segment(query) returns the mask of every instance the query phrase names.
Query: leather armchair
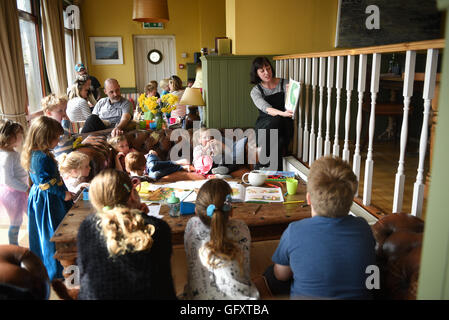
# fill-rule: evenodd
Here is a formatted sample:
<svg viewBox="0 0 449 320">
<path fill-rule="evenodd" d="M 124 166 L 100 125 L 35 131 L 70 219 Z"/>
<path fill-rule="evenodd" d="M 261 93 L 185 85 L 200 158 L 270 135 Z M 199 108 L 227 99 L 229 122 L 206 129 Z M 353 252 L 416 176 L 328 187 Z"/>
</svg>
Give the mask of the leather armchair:
<svg viewBox="0 0 449 320">
<path fill-rule="evenodd" d="M 47 272 L 45 267 L 39 258 L 33 253 L 29 249 L 13 245 L 0 245 L 0 285 L 2 298 L 7 299 L 17 299 L 19 298 L 42 300 L 48 299 L 50 294 L 50 284 Z"/>
<path fill-rule="evenodd" d="M 376 241 L 376 256 L 381 276 L 380 285 L 381 287 L 375 298 L 382 299 L 391 299 L 395 300 L 416 299 L 417 287 L 419 272 L 424 225 L 424 221 L 412 215 L 404 213 L 388 214 L 379 220 L 371 227 Z"/>
</svg>

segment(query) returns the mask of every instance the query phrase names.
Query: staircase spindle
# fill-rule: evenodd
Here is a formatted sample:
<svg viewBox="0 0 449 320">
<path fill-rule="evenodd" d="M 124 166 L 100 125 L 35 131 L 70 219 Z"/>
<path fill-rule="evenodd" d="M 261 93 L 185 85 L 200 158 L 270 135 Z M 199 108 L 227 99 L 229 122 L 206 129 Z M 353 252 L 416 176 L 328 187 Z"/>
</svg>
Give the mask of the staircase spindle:
<svg viewBox="0 0 449 320">
<path fill-rule="evenodd" d="M 308 124 L 309 104 L 309 91 L 311 79 L 311 58 L 306 58 L 305 79 L 306 96 L 305 107 L 305 115 L 304 128 L 303 155 L 303 160 L 308 163 L 309 156 L 308 158 L 309 138 Z"/>
<path fill-rule="evenodd" d="M 317 78 L 318 72 L 318 58 L 312 58 L 312 96 L 311 123 L 310 140 L 309 163 L 310 166 L 314 161 L 315 159 L 315 148 L 316 138 L 315 129 L 316 97 Z"/>
<path fill-rule="evenodd" d="M 334 57 L 328 57 L 328 63 L 327 82 L 327 86 L 328 94 L 327 98 L 326 121 L 326 135 L 325 142 L 324 155 L 330 155 L 331 144 L 330 137 L 331 112 L 331 101 L 333 84 L 334 66 Z"/>
<path fill-rule="evenodd" d="M 304 112 L 304 102 L 303 104 L 304 98 L 304 92 L 303 92 L 305 87 L 304 84 L 304 59 L 302 58 L 300 59 L 299 60 L 299 67 L 298 80 L 300 83 L 300 91 L 299 104 L 298 108 L 299 108 L 298 130 L 298 158 L 302 160 L 303 154 L 303 133 L 302 120 Z"/>
<path fill-rule="evenodd" d="M 347 55 L 347 68 L 346 83 L 347 99 L 345 119 L 345 134 L 344 147 L 342 156 L 343 160 L 349 162 L 350 153 L 349 148 L 349 139 L 350 127 L 351 105 L 351 96 L 353 88 L 354 76 L 354 65 L 355 57 L 351 55 Z"/>
<path fill-rule="evenodd" d="M 322 156 L 323 152 L 323 144 L 322 129 L 323 107 L 324 83 L 325 85 L 325 75 L 326 61 L 324 57 L 320 57 L 319 80 L 319 93 L 320 97 L 319 98 L 318 125 L 317 139 L 316 148 L 316 159 L 318 159 Z"/>
<path fill-rule="evenodd" d="M 381 54 L 377 53 L 374 53 L 372 63 L 371 86 L 370 90 L 371 94 L 371 108 L 369 124 L 369 144 L 368 149 L 367 158 L 365 162 L 364 193 L 363 198 L 363 204 L 367 206 L 371 204 L 372 185 L 373 171 L 373 167 L 374 163 L 373 158 L 373 145 L 375 125 L 375 111 L 377 94 L 379 89 L 380 71 Z"/>
<path fill-rule="evenodd" d="M 337 62 L 336 85 L 336 101 L 335 124 L 335 133 L 334 138 L 333 153 L 334 157 L 339 157 L 339 131 L 340 117 L 341 93 L 343 81 L 344 60 L 344 56 L 337 56 Z"/>
<path fill-rule="evenodd" d="M 423 94 L 424 104 L 424 114 L 421 133 L 419 149 L 419 161 L 417 177 L 414 186 L 412 206 L 412 214 L 419 217 L 422 215 L 422 211 L 424 198 L 424 165 L 428 139 L 428 132 L 429 114 L 432 100 L 434 97 L 436 77 L 436 73 L 438 58 L 438 49 L 427 49 L 427 57 L 425 75 Z"/>
<path fill-rule="evenodd" d="M 395 179 L 395 184 L 393 205 L 392 212 L 394 213 L 398 213 L 402 211 L 405 177 L 404 169 L 405 161 L 405 156 L 408 131 L 408 120 L 410 103 L 413 92 L 415 70 L 416 56 L 416 51 L 406 51 L 405 74 L 403 88 L 404 105 L 403 112 L 403 117 L 400 141 L 400 154 L 398 163 L 398 167 Z"/>
<path fill-rule="evenodd" d="M 354 155 L 353 160 L 353 170 L 356 176 L 358 181 L 360 182 L 360 172 L 361 162 L 360 145 L 362 126 L 362 110 L 363 100 L 366 84 L 366 79 L 367 57 L 365 54 L 360 54 L 359 57 L 358 83 L 358 108 L 356 128 L 356 142 Z M 357 191 L 356 196 L 359 195 Z"/>
<path fill-rule="evenodd" d="M 283 64 L 283 60 L 276 60 L 275 63 L 275 77 L 280 78 L 282 78 L 282 72 Z"/>
</svg>

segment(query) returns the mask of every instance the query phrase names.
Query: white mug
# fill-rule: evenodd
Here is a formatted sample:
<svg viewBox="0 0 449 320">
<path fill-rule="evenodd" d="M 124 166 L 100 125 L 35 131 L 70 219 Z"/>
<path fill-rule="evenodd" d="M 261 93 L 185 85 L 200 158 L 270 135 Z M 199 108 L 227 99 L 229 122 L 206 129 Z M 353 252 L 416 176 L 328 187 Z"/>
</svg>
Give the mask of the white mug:
<svg viewBox="0 0 449 320">
<path fill-rule="evenodd" d="M 246 184 L 250 184 L 253 186 L 260 186 L 264 184 L 267 177 L 267 176 L 264 172 L 256 170 L 255 170 L 248 173 L 245 173 L 242 177 L 242 182 Z M 248 174 L 248 181 L 249 182 L 245 181 L 245 178 Z"/>
</svg>

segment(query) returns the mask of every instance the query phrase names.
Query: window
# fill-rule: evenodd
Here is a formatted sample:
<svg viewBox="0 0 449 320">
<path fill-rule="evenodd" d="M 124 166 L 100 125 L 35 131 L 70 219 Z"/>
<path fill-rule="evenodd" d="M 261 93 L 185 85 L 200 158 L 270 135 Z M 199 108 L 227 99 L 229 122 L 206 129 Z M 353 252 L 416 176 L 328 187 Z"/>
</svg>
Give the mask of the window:
<svg viewBox="0 0 449 320">
<path fill-rule="evenodd" d="M 32 10 L 31 0 L 17 0 L 17 6 L 19 10 L 24 11 L 31 14 L 33 13 Z"/>
<path fill-rule="evenodd" d="M 30 114 L 38 111 L 41 109 L 40 102 L 45 92 L 43 84 L 43 76 L 42 59 L 40 47 L 40 39 L 38 29 L 37 18 L 35 14 L 37 12 L 36 5 L 38 3 L 33 0 L 17 0 L 17 4 L 19 12 L 19 22 L 23 55 L 28 97 L 28 113 Z"/>
<path fill-rule="evenodd" d="M 69 21 L 66 10 L 64 10 L 64 18 L 65 36 L 66 70 L 69 87 L 73 84 L 76 78 L 76 76 L 74 70 L 75 63 L 74 56 L 74 49 L 73 42 L 74 44 L 73 34 L 73 30 L 71 30 L 70 26 L 68 21 Z"/>
</svg>

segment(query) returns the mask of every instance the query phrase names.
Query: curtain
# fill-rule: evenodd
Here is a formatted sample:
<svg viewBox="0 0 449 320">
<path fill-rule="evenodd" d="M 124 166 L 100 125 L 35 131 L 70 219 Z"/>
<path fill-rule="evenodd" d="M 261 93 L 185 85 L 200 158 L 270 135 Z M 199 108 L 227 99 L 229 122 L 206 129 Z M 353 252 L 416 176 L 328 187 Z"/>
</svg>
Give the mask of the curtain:
<svg viewBox="0 0 449 320">
<path fill-rule="evenodd" d="M 16 0 L 0 0 L 0 66 L 1 70 L 0 75 L 0 112 L 1 118 L 4 118 L 19 122 L 26 128 L 27 126 L 26 114 L 27 106 L 27 90 L 20 32 L 18 14 Z"/>
<path fill-rule="evenodd" d="M 74 57 L 75 63 L 83 63 L 86 67 L 88 71 L 88 61 L 86 51 L 86 46 L 84 34 L 84 30 L 82 20 L 80 17 L 80 29 L 76 30 L 76 28 L 73 33 L 74 45 Z M 73 4 L 78 6 L 79 7 L 81 12 L 81 7 L 83 0 L 73 0 Z M 82 15 L 82 13 L 79 14 Z"/>
<path fill-rule="evenodd" d="M 63 5 L 61 0 L 42 0 L 41 12 L 42 18 L 44 52 L 45 56 L 47 73 L 50 85 L 51 91 L 57 95 L 65 95 L 67 91 L 68 83 L 66 71 L 65 50 L 64 17 L 63 19 Z"/>
</svg>

